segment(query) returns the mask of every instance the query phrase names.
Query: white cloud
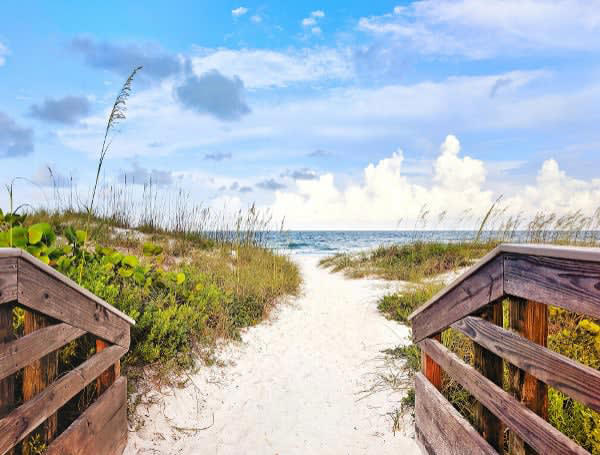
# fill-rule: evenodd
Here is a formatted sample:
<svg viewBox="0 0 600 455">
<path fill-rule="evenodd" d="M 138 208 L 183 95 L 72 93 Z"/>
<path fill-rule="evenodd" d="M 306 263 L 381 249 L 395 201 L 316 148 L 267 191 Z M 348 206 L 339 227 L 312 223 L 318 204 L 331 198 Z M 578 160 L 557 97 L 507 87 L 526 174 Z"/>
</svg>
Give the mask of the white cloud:
<svg viewBox="0 0 600 455">
<path fill-rule="evenodd" d="M 376 164 L 369 164 L 364 170 L 362 180 L 343 188 L 336 185 L 334 174 L 328 173 L 315 180 L 298 180 L 294 190 L 276 191 L 274 203 L 270 207 L 276 219 L 285 217 L 287 227 L 294 229 L 310 228 L 347 229 L 396 229 L 401 219 L 403 228 L 413 228 L 421 215 L 427 210 L 431 224 L 427 228 L 475 228 L 498 195 L 486 187 L 486 166 L 483 161 L 467 156 L 460 156 L 460 144 L 455 136 L 449 135 L 440 147 L 440 152 L 433 165 L 433 178 L 426 184 L 415 183 L 404 171 L 404 156 L 401 149 Z M 560 170 L 557 162 L 551 159 L 544 162 L 535 183 L 514 188 L 514 194 L 505 199 L 506 215 L 522 213 L 527 218 L 540 210 L 563 214 L 580 209 L 591 215 L 598 207 L 600 198 L 600 178 L 587 181 L 573 179 Z M 446 213 L 443 225 L 435 225 L 437 216 Z M 465 225 L 465 215 L 472 212 L 471 225 Z"/>
<path fill-rule="evenodd" d="M 232 16 L 237 17 L 239 17 L 247 13 L 248 11 L 248 9 L 242 6 L 236 8 L 231 11 Z"/>
<path fill-rule="evenodd" d="M 0 43 L 0 66 L 4 65 L 6 61 L 6 57 L 9 53 L 9 51 L 7 47 L 1 42 Z"/>
<path fill-rule="evenodd" d="M 323 18 L 325 15 L 324 11 L 320 10 L 316 10 L 311 12 L 310 16 L 303 19 L 301 23 L 304 28 L 310 28 L 312 34 L 317 35 L 321 35 L 321 28 L 317 26 L 317 21 Z"/>
<path fill-rule="evenodd" d="M 600 49 L 600 5 L 597 0 L 485 0 L 423 0 L 406 7 L 396 7 L 393 14 L 360 18 L 358 29 L 391 39 L 405 50 L 410 48 L 425 54 L 461 55 L 471 58 L 484 58 L 507 53 L 514 55 L 539 51 L 587 51 Z"/>
<path fill-rule="evenodd" d="M 262 17 L 258 15 L 255 15 L 251 16 L 250 20 L 255 23 L 258 23 L 262 22 Z"/>
<path fill-rule="evenodd" d="M 313 82 L 321 80 L 350 80 L 354 75 L 354 68 L 347 52 L 343 50 L 324 48 L 318 48 L 284 52 L 254 49 L 233 50 L 229 49 L 209 50 L 200 50 L 201 54 L 191 58 L 194 71 L 198 74 L 214 69 L 230 77 L 239 76 L 247 88 L 283 87 L 293 83 L 306 82 Z"/>
</svg>

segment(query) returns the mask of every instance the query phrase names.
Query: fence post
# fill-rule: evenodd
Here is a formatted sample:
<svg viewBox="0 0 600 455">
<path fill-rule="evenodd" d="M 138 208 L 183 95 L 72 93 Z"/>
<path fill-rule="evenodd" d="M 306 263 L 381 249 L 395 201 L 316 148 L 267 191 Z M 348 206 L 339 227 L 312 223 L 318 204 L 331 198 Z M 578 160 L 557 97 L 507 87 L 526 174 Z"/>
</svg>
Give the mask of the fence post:
<svg viewBox="0 0 600 455">
<path fill-rule="evenodd" d="M 14 374 L 0 380 L 0 418 L 8 415 L 15 406 L 15 379 Z M 13 327 L 13 304 L 2 304 L 0 307 L 0 343 L 6 343 L 14 340 L 15 338 Z M 11 455 L 15 452 L 13 448 L 7 452 L 7 455 Z"/>
<path fill-rule="evenodd" d="M 426 354 L 421 350 L 421 362 L 422 372 L 427 379 L 440 391 L 442 387 L 442 370 L 440 366 L 435 362 Z M 441 334 L 438 334 L 431 337 L 441 343 Z"/>
<path fill-rule="evenodd" d="M 58 352 L 53 352 L 38 360 L 34 361 L 28 366 L 24 368 L 23 377 L 23 397 L 24 401 L 29 400 L 42 391 L 53 382 L 57 375 L 58 365 Z M 53 414 L 35 431 L 23 441 L 23 455 L 28 455 L 32 453 L 30 443 L 35 436 L 39 434 L 39 442 L 47 444 L 54 439 L 57 431 L 57 414 Z M 52 323 L 51 319 L 37 312 L 26 310 L 24 320 L 24 335 L 30 334 L 37 330 L 50 326 Z"/>
<path fill-rule="evenodd" d="M 500 452 L 503 446 L 504 430 L 502 422 L 486 408 L 481 403 L 477 402 L 475 408 L 475 413 L 478 430 L 491 446 Z M 474 367 L 483 375 L 500 387 L 503 387 L 503 359 L 474 342 L 473 343 L 474 358 L 473 356 Z M 503 314 L 502 301 L 487 305 L 480 315 L 481 318 L 499 326 L 503 326 Z"/>
<path fill-rule="evenodd" d="M 548 318 L 547 305 L 519 298 L 510 298 L 510 328 L 523 337 L 545 347 L 547 346 L 548 324 Z M 533 376 L 509 363 L 509 389 L 512 394 L 530 409 L 543 418 L 547 420 L 548 416 L 548 401 L 546 384 L 538 380 Z M 509 437 L 509 453 L 519 455 L 536 453 L 525 442 L 511 431 Z"/>
<path fill-rule="evenodd" d="M 101 374 L 96 380 L 96 390 L 97 396 L 100 396 L 105 390 L 109 388 L 120 375 L 120 361 L 117 361 L 114 365 L 110 367 Z M 110 344 L 101 339 L 97 338 L 96 341 L 96 353 L 100 352 L 110 346 Z"/>
</svg>

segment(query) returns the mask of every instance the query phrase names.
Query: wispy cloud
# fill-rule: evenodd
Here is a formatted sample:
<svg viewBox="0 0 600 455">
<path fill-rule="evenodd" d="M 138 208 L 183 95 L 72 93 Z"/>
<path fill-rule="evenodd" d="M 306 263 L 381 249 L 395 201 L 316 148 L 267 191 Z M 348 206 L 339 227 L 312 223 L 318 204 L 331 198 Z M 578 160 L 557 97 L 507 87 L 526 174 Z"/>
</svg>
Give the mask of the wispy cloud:
<svg viewBox="0 0 600 455">
<path fill-rule="evenodd" d="M 251 21 L 258 24 L 258 23 L 262 22 L 262 17 L 260 15 L 256 14 L 254 16 L 253 14 L 250 18 Z"/>
<path fill-rule="evenodd" d="M 310 30 L 312 34 L 316 35 L 320 35 L 322 32 L 321 27 L 317 26 L 319 20 L 325 17 L 324 11 L 320 10 L 316 10 L 311 12 L 311 14 L 307 17 L 302 19 L 301 24 L 304 28 Z"/>
<path fill-rule="evenodd" d="M 81 119 L 90 113 L 91 107 L 89 100 L 83 96 L 67 96 L 59 99 L 47 98 L 40 104 L 35 104 L 31 106 L 30 112 L 32 116 L 47 122 L 71 125 L 77 124 Z"/>
<path fill-rule="evenodd" d="M 75 180 L 73 176 L 68 177 L 53 166 L 49 165 L 45 165 L 37 168 L 36 172 L 31 178 L 32 181 L 38 185 L 44 187 L 50 187 L 65 188 L 75 182 Z"/>
<path fill-rule="evenodd" d="M 8 158 L 28 155 L 34 151 L 33 134 L 33 130 L 19 125 L 11 118 L 0 111 L 0 158 Z"/>
<path fill-rule="evenodd" d="M 128 183 L 141 185 L 151 183 L 154 185 L 161 186 L 171 185 L 173 182 L 173 177 L 171 172 L 163 170 L 153 169 L 150 170 L 141 166 L 137 162 L 133 162 L 132 169 L 123 171 L 119 174 L 119 178 L 121 181 L 126 179 Z"/>
<path fill-rule="evenodd" d="M 319 81 L 351 81 L 355 76 L 354 64 L 349 50 L 329 48 L 304 49 L 285 51 L 286 52 L 258 49 L 244 49 L 240 50 L 226 49 L 198 49 L 200 55 L 191 57 L 194 73 L 199 74 L 215 69 L 229 77 L 239 76 L 248 88 L 285 87 L 293 84 L 308 83 Z"/>
<path fill-rule="evenodd" d="M 4 65 L 6 61 L 6 57 L 9 53 L 9 51 L 7 47 L 1 42 L 0 43 L 0 66 L 2 66 Z"/>
<path fill-rule="evenodd" d="M 77 37 L 71 41 L 70 46 L 74 51 L 82 55 L 86 63 L 90 66 L 115 72 L 121 75 L 128 75 L 132 69 L 141 65 L 145 69 L 139 74 L 143 77 L 162 78 L 178 73 L 183 69 L 184 63 L 182 59 L 165 51 L 158 46 L 150 44 L 119 44 L 108 42 L 99 42 L 87 37 Z"/>
<path fill-rule="evenodd" d="M 283 178 L 287 177 L 291 178 L 295 180 L 313 180 L 318 178 L 318 174 L 313 170 L 309 168 L 300 168 L 302 169 L 291 170 L 287 170 L 280 175 Z"/>
<path fill-rule="evenodd" d="M 328 157 L 332 155 L 331 152 L 326 151 L 321 149 L 318 149 L 314 151 L 309 153 L 308 155 L 309 157 L 318 158 Z"/>
<path fill-rule="evenodd" d="M 222 161 L 226 159 L 231 159 L 233 155 L 229 152 L 216 152 L 214 153 L 209 153 L 204 155 L 204 159 L 207 160 L 218 161 Z"/>
<path fill-rule="evenodd" d="M 260 189 L 272 191 L 280 190 L 286 188 L 286 185 L 275 180 L 271 178 L 272 179 L 267 179 L 260 182 L 256 184 L 256 187 L 260 188 Z"/>
<path fill-rule="evenodd" d="M 488 0 L 484 2 L 477 0 L 423 0 L 404 7 L 396 7 L 393 13 L 378 16 L 364 17 L 359 20 L 359 28 L 376 36 L 381 36 L 404 52 L 411 49 L 420 53 L 436 55 L 458 55 L 474 59 L 479 59 L 502 55 L 516 56 L 536 52 L 547 53 L 600 50 L 600 42 L 597 38 L 600 32 L 600 10 L 596 2 L 584 0 Z"/>
<path fill-rule="evenodd" d="M 248 12 L 248 8 L 241 6 L 237 8 L 236 8 L 231 11 L 232 16 L 235 17 L 239 17 L 244 15 Z"/>
</svg>

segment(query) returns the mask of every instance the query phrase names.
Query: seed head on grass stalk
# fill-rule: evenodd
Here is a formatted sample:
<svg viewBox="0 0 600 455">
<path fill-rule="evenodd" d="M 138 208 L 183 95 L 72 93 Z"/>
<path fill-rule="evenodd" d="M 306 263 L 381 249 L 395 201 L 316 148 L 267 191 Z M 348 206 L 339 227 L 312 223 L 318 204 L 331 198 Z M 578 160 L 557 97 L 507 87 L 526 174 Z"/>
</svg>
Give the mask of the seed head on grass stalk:
<svg viewBox="0 0 600 455">
<path fill-rule="evenodd" d="M 103 163 L 112 142 L 111 133 L 121 120 L 126 119 L 126 109 L 127 101 L 131 93 L 132 83 L 135 76 L 143 67 L 139 66 L 134 69 L 126 80 L 115 100 L 105 128 L 105 132 L 99 158 L 96 176 L 89 205 L 87 207 L 87 213 L 86 232 L 89 232 L 89 228 L 93 211 L 93 207 Z M 84 263 L 83 259 L 80 266 L 79 281 L 81 283 Z"/>
</svg>

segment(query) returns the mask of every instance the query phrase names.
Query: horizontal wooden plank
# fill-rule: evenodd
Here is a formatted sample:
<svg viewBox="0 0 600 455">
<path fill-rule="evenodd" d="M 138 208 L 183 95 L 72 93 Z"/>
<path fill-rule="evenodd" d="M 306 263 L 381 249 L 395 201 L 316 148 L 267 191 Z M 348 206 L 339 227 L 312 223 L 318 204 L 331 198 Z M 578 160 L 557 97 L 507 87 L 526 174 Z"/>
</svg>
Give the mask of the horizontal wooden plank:
<svg viewBox="0 0 600 455">
<path fill-rule="evenodd" d="M 0 257 L 0 304 L 15 301 L 17 298 L 17 259 L 9 257 Z"/>
<path fill-rule="evenodd" d="M 120 377 L 80 416 L 59 436 L 49 445 L 46 455 L 86 455 L 92 453 L 96 455 L 112 455 L 117 453 L 117 447 L 122 441 L 127 439 L 128 428 L 127 421 L 127 402 L 126 377 Z"/>
<path fill-rule="evenodd" d="M 504 258 L 504 289 L 507 294 L 550 305 L 558 306 L 574 312 L 581 313 L 600 319 L 600 262 L 595 262 L 561 258 L 507 254 Z"/>
<path fill-rule="evenodd" d="M 502 244 L 498 247 L 499 252 L 519 254 L 520 255 L 539 256 L 555 258 L 571 259 L 578 261 L 583 261 L 600 262 L 600 248 L 596 247 L 563 246 L 550 244 Z"/>
<path fill-rule="evenodd" d="M 58 411 L 64 404 L 125 354 L 127 349 L 114 345 L 96 354 L 79 366 L 60 378 L 30 400 L 24 403 L 8 415 L 0 420 L 0 453 L 3 454 L 14 446 L 50 416 Z"/>
<path fill-rule="evenodd" d="M 84 330 L 73 327 L 65 323 L 60 323 L 43 328 L 8 343 L 0 344 L 0 380 L 14 373 L 33 362 L 54 351 L 86 333 Z"/>
<path fill-rule="evenodd" d="M 600 371 L 588 367 L 526 339 L 512 332 L 490 323 L 478 317 L 467 317 L 451 326 L 460 331 L 478 344 L 549 385 L 561 391 L 595 410 L 600 411 Z"/>
<path fill-rule="evenodd" d="M 478 401 L 501 420 L 532 447 L 540 453 L 561 455 L 568 454 L 589 454 L 586 450 L 579 446 L 513 397 L 465 363 L 454 354 L 438 342 L 430 339 L 425 339 L 418 345 L 453 378 L 469 391 Z"/>
<path fill-rule="evenodd" d="M 460 414 L 430 382 L 419 372 L 415 377 L 415 426 L 419 431 L 423 440 L 422 443 L 428 452 L 438 455 L 463 455 L 478 454 L 497 455 L 496 451 Z"/>
<path fill-rule="evenodd" d="M 444 330 L 453 323 L 474 312 L 491 302 L 503 296 L 503 261 L 502 256 L 497 256 L 490 261 L 486 263 L 473 274 L 467 277 L 439 298 L 435 303 L 414 316 L 412 322 L 413 338 L 417 342 L 427 337 Z"/>
<path fill-rule="evenodd" d="M 130 324 L 120 317 L 97 303 L 92 301 L 54 276 L 46 273 L 20 257 L 19 262 L 18 287 L 18 303 L 46 315 L 84 330 L 112 343 L 118 344 L 128 348 L 130 340 Z"/>
<path fill-rule="evenodd" d="M 0 260 L 3 258 L 11 258 L 16 259 L 20 258 L 28 262 L 43 272 L 61 281 L 67 286 L 77 291 L 92 301 L 104 307 L 111 312 L 133 325 L 135 324 L 135 321 L 124 313 L 100 298 L 88 290 L 79 285 L 75 282 L 48 265 L 43 263 L 27 252 L 23 250 L 15 248 L 0 248 Z"/>
</svg>

